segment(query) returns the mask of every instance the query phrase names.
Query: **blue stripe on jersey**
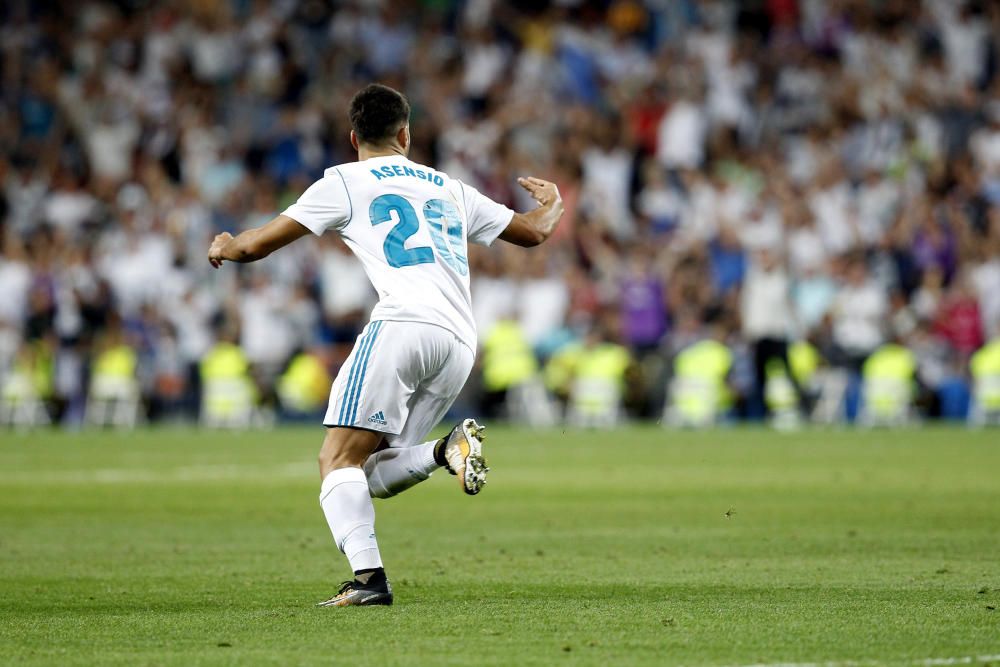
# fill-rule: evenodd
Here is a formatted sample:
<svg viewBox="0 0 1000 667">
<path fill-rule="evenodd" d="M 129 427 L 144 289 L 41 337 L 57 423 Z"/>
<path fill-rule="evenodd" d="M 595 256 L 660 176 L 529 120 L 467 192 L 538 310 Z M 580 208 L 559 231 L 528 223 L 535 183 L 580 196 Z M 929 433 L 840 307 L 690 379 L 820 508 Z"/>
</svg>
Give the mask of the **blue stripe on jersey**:
<svg viewBox="0 0 1000 667">
<path fill-rule="evenodd" d="M 382 321 L 377 321 L 373 323 L 371 334 L 366 346 L 362 353 L 360 368 L 360 373 L 356 376 L 349 399 L 349 403 L 346 415 L 347 420 L 345 425 L 353 425 L 357 417 L 358 404 L 363 387 L 369 360 L 372 351 L 382 325 Z"/>
<path fill-rule="evenodd" d="M 342 398 L 342 402 L 338 420 L 338 424 L 344 425 L 347 411 L 346 408 L 353 383 L 359 370 L 359 361 L 363 353 L 363 349 L 372 335 L 374 327 L 373 324 L 369 324 L 366 331 L 359 341 L 356 346 L 351 368 Z"/>
<path fill-rule="evenodd" d="M 350 406 L 347 412 L 347 421 L 346 425 L 353 425 L 356 419 L 356 415 L 362 387 L 364 383 L 368 363 L 373 348 L 382 324 L 381 320 L 373 323 L 372 333 L 364 353 L 360 368 L 360 373 L 356 378 L 350 398 Z"/>
</svg>

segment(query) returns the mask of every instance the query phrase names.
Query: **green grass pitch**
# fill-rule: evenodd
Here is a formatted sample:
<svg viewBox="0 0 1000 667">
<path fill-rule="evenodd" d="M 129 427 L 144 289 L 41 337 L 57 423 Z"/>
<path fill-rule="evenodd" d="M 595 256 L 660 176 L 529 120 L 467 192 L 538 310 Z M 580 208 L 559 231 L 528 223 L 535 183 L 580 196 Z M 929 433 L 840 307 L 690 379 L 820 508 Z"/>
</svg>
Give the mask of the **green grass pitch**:
<svg viewBox="0 0 1000 667">
<path fill-rule="evenodd" d="M 465 497 L 443 471 L 400 497 L 376 502 L 379 539 L 397 600 L 391 608 L 318 609 L 312 605 L 333 593 L 350 572 L 330 537 L 317 500 L 319 481 L 314 462 L 322 432 L 316 428 L 237 433 L 158 430 L 130 433 L 0 433 L 0 664 L 208 664 L 495 665 L 736 665 L 785 663 L 886 664 L 1000 664 L 1000 481 L 1000 432 L 934 428 L 895 432 L 813 431 L 785 434 L 747 428 L 688 434 L 641 426 L 612 432 L 533 431 L 494 427 L 489 433 L 490 483 L 479 497 Z"/>
</svg>

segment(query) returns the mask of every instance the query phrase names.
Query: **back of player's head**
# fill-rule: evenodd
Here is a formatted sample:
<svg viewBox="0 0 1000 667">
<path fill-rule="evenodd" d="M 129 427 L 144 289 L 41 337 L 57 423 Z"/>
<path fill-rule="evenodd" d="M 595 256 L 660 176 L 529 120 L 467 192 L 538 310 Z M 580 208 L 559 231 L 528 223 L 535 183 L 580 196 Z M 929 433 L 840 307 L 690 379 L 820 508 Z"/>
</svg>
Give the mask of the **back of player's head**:
<svg viewBox="0 0 1000 667">
<path fill-rule="evenodd" d="M 355 134 L 360 142 L 376 145 L 383 144 L 391 140 L 401 128 L 409 122 L 410 108 L 408 101 L 401 93 L 387 86 L 372 83 L 356 93 L 350 104 L 350 121 Z"/>
</svg>

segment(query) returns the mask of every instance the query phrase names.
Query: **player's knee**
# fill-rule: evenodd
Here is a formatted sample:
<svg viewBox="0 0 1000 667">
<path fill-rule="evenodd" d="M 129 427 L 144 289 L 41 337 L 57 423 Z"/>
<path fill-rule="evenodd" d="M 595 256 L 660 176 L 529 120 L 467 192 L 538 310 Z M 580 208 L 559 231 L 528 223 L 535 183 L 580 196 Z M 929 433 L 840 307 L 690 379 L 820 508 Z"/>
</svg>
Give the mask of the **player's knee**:
<svg viewBox="0 0 1000 667">
<path fill-rule="evenodd" d="M 331 464 L 333 463 L 332 458 L 326 447 L 325 442 L 318 455 L 318 463 L 320 470 L 323 475 L 330 470 L 332 470 Z"/>
<path fill-rule="evenodd" d="M 347 452 L 336 450 L 331 451 L 324 447 L 321 451 L 318 459 L 321 475 L 325 477 L 330 471 L 350 467 L 361 467 L 356 457 L 352 456 Z"/>
<path fill-rule="evenodd" d="M 356 461 L 357 457 L 351 456 L 351 452 L 340 443 L 332 443 L 326 440 L 319 453 L 318 462 L 320 467 L 321 473 L 325 474 L 332 470 L 347 467 L 359 467 L 361 462 Z"/>
<path fill-rule="evenodd" d="M 367 459 L 378 444 L 377 440 L 370 442 L 374 439 L 366 432 L 352 433 L 345 433 L 329 430 L 319 453 L 318 459 L 321 475 L 324 476 L 333 470 L 348 467 L 362 467 Z"/>
</svg>

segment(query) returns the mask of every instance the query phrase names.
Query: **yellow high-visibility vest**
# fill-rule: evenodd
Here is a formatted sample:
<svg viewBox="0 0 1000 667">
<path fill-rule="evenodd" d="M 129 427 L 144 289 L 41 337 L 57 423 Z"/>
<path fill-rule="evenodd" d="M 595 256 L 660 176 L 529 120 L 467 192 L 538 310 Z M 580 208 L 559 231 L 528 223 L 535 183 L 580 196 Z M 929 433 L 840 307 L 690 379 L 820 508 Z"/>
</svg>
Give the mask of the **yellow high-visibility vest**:
<svg viewBox="0 0 1000 667">
<path fill-rule="evenodd" d="M 613 415 L 619 404 L 625 387 L 625 376 L 631 360 L 627 349 L 614 343 L 605 342 L 580 349 L 573 372 L 571 399 L 574 410 L 579 414 L 594 418 Z"/>
<path fill-rule="evenodd" d="M 862 374 L 864 378 L 905 380 L 909 381 L 913 379 L 916 369 L 916 362 L 912 352 L 903 346 L 893 343 L 888 343 L 875 350 L 864 363 L 862 370 Z"/>
<path fill-rule="evenodd" d="M 221 420 L 232 419 L 249 412 L 256 404 L 259 398 L 257 388 L 250 373 L 250 364 L 244 353 L 237 345 L 226 342 L 218 342 L 202 359 L 199 366 L 202 383 L 202 414 L 211 420 Z"/>
<path fill-rule="evenodd" d="M 317 409 L 325 403 L 330 387 L 331 381 L 325 365 L 315 354 L 301 353 L 294 357 L 286 370 L 279 379 L 277 385 L 278 394 L 285 407 L 302 412 L 309 412 Z"/>
<path fill-rule="evenodd" d="M 558 395 L 563 396 L 568 396 L 576 367 L 583 352 L 582 346 L 577 341 L 562 346 L 547 362 L 544 369 L 544 379 L 546 388 Z"/>
<path fill-rule="evenodd" d="M 538 367 L 534 354 L 519 325 L 513 320 L 504 320 L 497 323 L 490 332 L 483 345 L 483 385 L 489 391 L 502 391 L 525 382 L 537 373 Z"/>
<path fill-rule="evenodd" d="M 914 355 L 906 347 L 893 343 L 888 343 L 875 350 L 865 362 L 862 368 L 865 405 L 871 414 L 880 417 L 892 417 L 908 407 L 913 398 L 913 386 L 916 370 L 916 361 Z"/>
<path fill-rule="evenodd" d="M 732 353 L 726 345 L 714 340 L 703 340 L 684 349 L 676 357 L 674 361 L 673 405 L 686 420 L 696 423 L 709 421 L 730 405 L 731 399 L 726 383 L 726 379 L 733 362 Z"/>
<path fill-rule="evenodd" d="M 620 385 L 624 384 L 625 374 L 630 364 L 630 356 L 628 351 L 625 347 L 612 343 L 601 343 L 593 347 L 581 349 L 574 371 L 575 378 L 611 380 Z"/>
<path fill-rule="evenodd" d="M 969 366 L 973 381 L 973 390 L 975 399 L 981 408 L 991 412 L 1000 410 L 1000 337 L 988 343 L 973 354 L 970 359 Z"/>
<path fill-rule="evenodd" d="M 4 394 L 9 400 L 16 401 L 30 399 L 46 399 L 52 396 L 54 389 L 54 360 L 52 352 L 42 341 L 27 345 L 19 352 L 3 388 Z"/>
<path fill-rule="evenodd" d="M 249 363 L 244 353 L 237 345 L 226 342 L 219 342 L 203 357 L 200 363 L 200 372 L 203 380 L 248 377 Z"/>
<path fill-rule="evenodd" d="M 732 365 L 732 352 L 723 344 L 714 340 L 704 340 L 687 347 L 676 356 L 674 363 L 675 376 L 684 377 L 694 377 L 711 380 L 715 382 L 723 382 Z"/>
<path fill-rule="evenodd" d="M 789 362 L 793 374 L 797 382 L 803 385 L 808 384 L 821 364 L 822 358 L 818 351 L 813 345 L 806 341 L 798 341 L 789 346 Z"/>
<path fill-rule="evenodd" d="M 764 391 L 766 404 L 773 411 L 789 410 L 795 407 L 798 402 L 794 387 L 787 376 L 784 365 L 777 359 L 770 359 L 765 368 L 765 386 Z M 793 376 L 800 387 L 808 386 L 819 366 L 821 358 L 816 348 L 806 341 L 799 341 L 789 346 L 788 352 L 789 365 Z"/>
<path fill-rule="evenodd" d="M 133 378 L 136 374 L 137 362 L 137 356 L 134 350 L 125 344 L 118 344 L 104 351 L 97 356 L 93 365 L 92 376 L 97 377 L 123 379 Z"/>
</svg>

